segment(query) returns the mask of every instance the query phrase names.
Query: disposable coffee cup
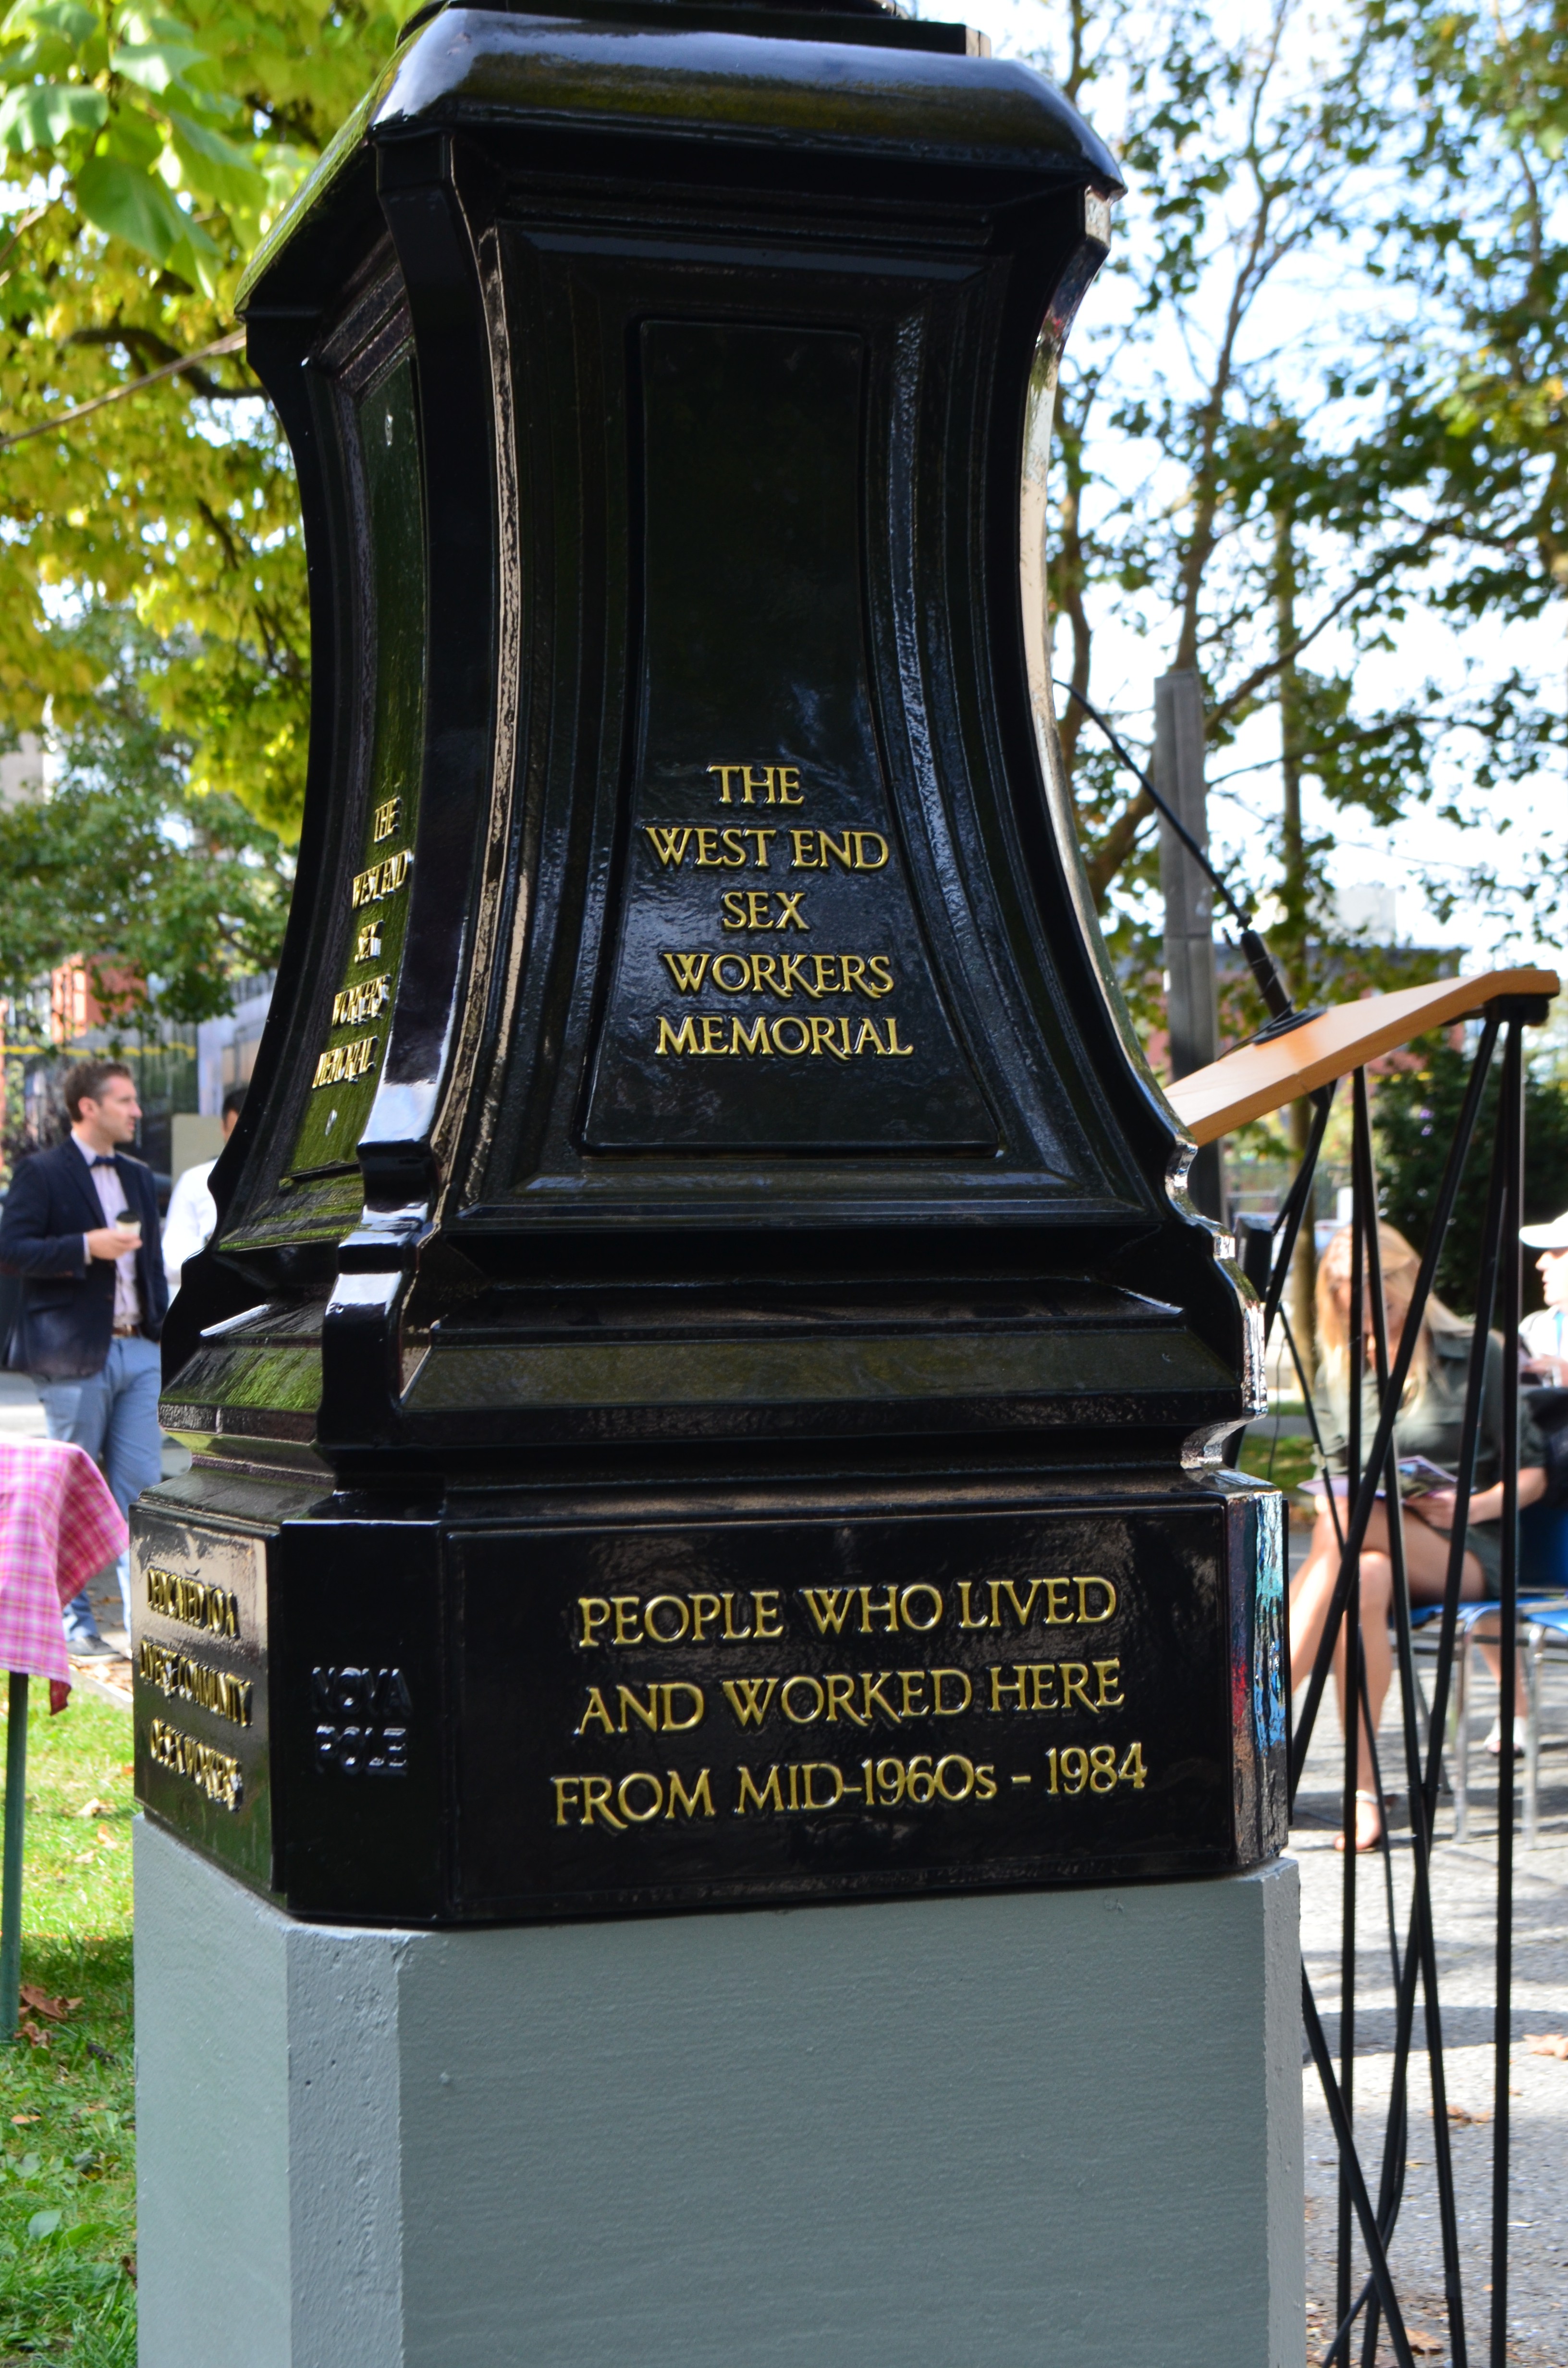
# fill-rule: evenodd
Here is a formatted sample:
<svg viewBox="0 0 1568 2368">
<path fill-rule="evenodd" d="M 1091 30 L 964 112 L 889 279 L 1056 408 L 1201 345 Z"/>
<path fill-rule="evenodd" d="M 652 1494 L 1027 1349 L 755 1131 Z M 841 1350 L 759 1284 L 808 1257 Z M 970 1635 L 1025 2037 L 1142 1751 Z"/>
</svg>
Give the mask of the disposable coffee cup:
<svg viewBox="0 0 1568 2368">
<path fill-rule="evenodd" d="M 125 1234 L 134 1241 L 139 1243 L 142 1235 L 142 1220 L 123 1213 L 113 1220 L 115 1229 Z"/>
</svg>

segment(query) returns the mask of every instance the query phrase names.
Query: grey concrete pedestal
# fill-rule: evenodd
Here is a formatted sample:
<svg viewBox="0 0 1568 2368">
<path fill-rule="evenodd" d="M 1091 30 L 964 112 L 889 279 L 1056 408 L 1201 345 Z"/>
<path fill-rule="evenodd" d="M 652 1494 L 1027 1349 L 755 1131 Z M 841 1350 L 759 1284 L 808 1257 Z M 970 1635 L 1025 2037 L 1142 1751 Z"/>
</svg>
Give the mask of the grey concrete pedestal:
<svg viewBox="0 0 1568 2368">
<path fill-rule="evenodd" d="M 1301 2104 L 1296 1870 L 1167 1886 L 1015 1895 L 439 1935 L 297 1925 L 144 1824 L 137 1833 L 136 1906 L 142 2368 L 1301 2368 L 1304 2356 Z"/>
</svg>

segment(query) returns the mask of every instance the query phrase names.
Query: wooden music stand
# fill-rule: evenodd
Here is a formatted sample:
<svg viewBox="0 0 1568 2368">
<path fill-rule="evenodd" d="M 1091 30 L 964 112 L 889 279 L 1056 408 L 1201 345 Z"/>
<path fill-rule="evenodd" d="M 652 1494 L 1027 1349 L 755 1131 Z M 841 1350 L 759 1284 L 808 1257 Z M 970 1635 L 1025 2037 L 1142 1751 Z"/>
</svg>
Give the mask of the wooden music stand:
<svg viewBox="0 0 1568 2368">
<path fill-rule="evenodd" d="M 1200 1146 L 1311 1093 L 1423 1034 L 1471 1016 L 1496 1000 L 1520 998 L 1547 1002 L 1559 992 L 1561 982 L 1555 971 L 1519 967 L 1365 997 L 1333 1008 L 1281 1036 L 1241 1046 L 1217 1062 L 1166 1087 L 1166 1098 L 1192 1138 Z"/>
</svg>

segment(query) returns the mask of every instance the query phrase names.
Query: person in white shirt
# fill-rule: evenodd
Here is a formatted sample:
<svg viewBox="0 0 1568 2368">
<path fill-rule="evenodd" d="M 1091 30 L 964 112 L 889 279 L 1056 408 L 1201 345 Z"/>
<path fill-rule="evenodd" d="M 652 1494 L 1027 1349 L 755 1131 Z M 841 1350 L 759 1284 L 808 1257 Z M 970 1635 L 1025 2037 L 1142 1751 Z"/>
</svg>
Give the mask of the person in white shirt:
<svg viewBox="0 0 1568 2368">
<path fill-rule="evenodd" d="M 1534 1379 L 1560 1385 L 1568 1383 L 1568 1211 L 1548 1224 L 1520 1228 L 1520 1242 L 1541 1252 L 1536 1262 L 1543 1285 L 1545 1307 L 1522 1320 L 1519 1341 L 1528 1361 L 1525 1370 Z"/>
<path fill-rule="evenodd" d="M 175 1182 L 162 1230 L 163 1258 L 171 1301 L 179 1289 L 184 1263 L 204 1248 L 217 1224 L 217 1212 L 208 1183 L 217 1161 L 213 1160 L 187 1168 Z M 246 1087 L 241 1086 L 231 1088 L 222 1099 L 221 1124 L 225 1144 L 231 1136 L 245 1100 Z"/>
</svg>

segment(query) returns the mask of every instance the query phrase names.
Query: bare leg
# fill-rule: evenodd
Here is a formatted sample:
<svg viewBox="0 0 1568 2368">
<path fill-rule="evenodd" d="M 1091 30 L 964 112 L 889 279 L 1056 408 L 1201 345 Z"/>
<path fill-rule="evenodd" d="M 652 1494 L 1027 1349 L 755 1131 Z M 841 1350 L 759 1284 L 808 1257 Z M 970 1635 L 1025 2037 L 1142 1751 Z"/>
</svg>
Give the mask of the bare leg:
<svg viewBox="0 0 1568 2368">
<path fill-rule="evenodd" d="M 1367 1698 L 1375 1734 L 1392 1674 L 1388 1622 L 1393 1582 L 1385 1511 L 1381 1503 L 1373 1508 L 1360 1559 L 1361 1631 Z M 1291 1684 L 1294 1691 L 1313 1667 L 1339 1570 L 1340 1550 L 1332 1520 L 1325 1509 L 1315 1524 L 1312 1550 L 1291 1588 Z M 1440 1600 L 1446 1584 L 1449 1549 L 1448 1536 L 1411 1516 L 1403 1524 L 1406 1574 L 1413 1602 Z M 1370 1737 L 1363 1716 L 1357 1752 L 1358 1790 L 1372 1793 Z M 1461 1577 L 1461 1599 L 1475 1600 L 1482 1591 L 1482 1570 L 1473 1554 L 1466 1554 Z M 1369 1805 L 1367 1816 L 1358 1818 L 1358 1848 L 1368 1848 L 1380 1835 L 1375 1808 Z M 1342 1722 L 1345 1716 L 1343 1638 L 1334 1656 Z"/>
</svg>

